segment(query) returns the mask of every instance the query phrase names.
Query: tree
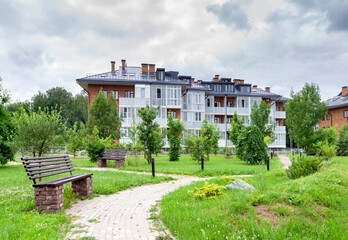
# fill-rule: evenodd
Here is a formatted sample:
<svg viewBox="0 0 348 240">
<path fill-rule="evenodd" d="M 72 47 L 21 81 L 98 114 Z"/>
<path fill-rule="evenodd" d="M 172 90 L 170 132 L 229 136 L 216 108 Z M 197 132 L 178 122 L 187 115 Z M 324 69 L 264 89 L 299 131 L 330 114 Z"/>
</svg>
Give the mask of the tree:
<svg viewBox="0 0 348 240">
<path fill-rule="evenodd" d="M 170 147 L 169 152 L 169 160 L 172 161 L 178 161 L 180 157 L 180 152 L 182 148 L 181 143 L 182 145 L 182 140 L 181 135 L 182 137 L 182 132 L 185 128 L 184 124 L 179 120 L 181 119 L 174 120 L 172 116 L 173 115 L 169 115 L 167 124 L 169 129 L 167 131 L 167 135 Z"/>
<path fill-rule="evenodd" d="M 96 126 L 93 128 L 92 135 L 89 136 L 86 150 L 90 159 L 90 161 L 95 162 L 101 157 L 103 156 L 105 148 L 105 141 L 99 137 L 99 132 L 97 127 Z"/>
<path fill-rule="evenodd" d="M 15 153 L 13 142 L 16 133 L 16 129 L 12 121 L 12 119 L 9 111 L 5 108 L 4 104 L 9 100 L 9 96 L 6 90 L 2 88 L 2 80 L 0 77 L 0 164 L 2 165 L 6 164 L 9 160 L 13 160 Z"/>
<path fill-rule="evenodd" d="M 337 144 L 339 148 L 338 150 L 338 154 L 342 156 L 348 156 L 348 124 L 345 124 L 339 131 L 339 135 Z"/>
<path fill-rule="evenodd" d="M 258 127 L 252 125 L 244 128 L 238 140 L 237 146 L 236 146 L 238 158 L 248 163 L 249 164 L 258 164 L 266 160 L 267 156 L 267 146 L 264 140 L 263 134 Z"/>
<path fill-rule="evenodd" d="M 190 137 L 192 145 L 190 149 L 191 155 L 193 160 L 197 161 L 199 163 L 201 160 L 201 155 L 203 155 L 203 141 L 202 137 L 201 137 L 197 135 L 191 135 Z"/>
<path fill-rule="evenodd" d="M 285 106 L 287 114 L 286 123 L 290 137 L 296 142 L 297 146 L 303 148 L 307 154 L 311 145 L 315 142 L 314 129 L 315 125 L 319 123 L 321 117 L 327 113 L 327 107 L 325 103 L 321 102 L 321 99 L 318 85 L 312 83 L 310 84 L 306 83 L 302 90 L 295 94 L 292 90 L 290 94 L 292 98 L 287 102 Z"/>
<path fill-rule="evenodd" d="M 19 111 L 14 114 L 14 119 L 19 133 L 16 139 L 17 144 L 27 150 L 31 149 L 33 156 L 41 156 L 46 151 L 48 147 L 52 145 L 54 138 L 57 134 L 62 126 L 62 119 L 60 114 L 57 110 L 53 110 L 50 112 L 46 109 L 42 111 L 39 107 L 38 112 L 31 111 L 28 113 L 23 110 Z"/>
<path fill-rule="evenodd" d="M 233 118 L 231 122 L 231 129 L 229 133 L 230 135 L 230 139 L 232 143 L 236 146 L 238 142 L 238 139 L 241 133 L 245 126 L 244 125 L 244 117 L 241 118 L 243 119 L 239 119 L 236 110 L 233 116 Z"/>
<path fill-rule="evenodd" d="M 137 127 L 135 116 L 133 114 L 132 119 L 132 124 L 130 128 L 128 129 L 128 133 L 129 137 L 131 140 L 132 141 L 131 146 L 131 150 L 132 154 L 135 156 L 136 164 L 137 168 L 139 164 L 138 159 L 138 154 L 142 149 L 142 147 L 139 141 L 139 131 Z"/>
<path fill-rule="evenodd" d="M 73 128 L 69 128 L 66 133 L 67 143 L 67 147 L 69 152 L 73 153 L 75 159 L 75 157 L 77 152 L 81 147 L 85 145 L 86 138 L 87 134 L 84 124 L 81 122 L 79 123 L 75 122 Z"/>
<path fill-rule="evenodd" d="M 140 143 L 144 146 L 145 159 L 146 158 L 148 163 L 151 163 L 151 159 L 152 155 L 153 154 L 161 150 L 164 145 L 164 142 L 163 137 L 161 133 L 161 130 L 158 123 L 154 121 L 158 113 L 158 111 L 160 107 L 158 106 L 157 110 L 155 109 L 149 109 L 151 108 L 147 105 L 145 109 L 141 110 L 141 109 L 138 110 L 138 114 L 142 120 L 142 122 L 138 124 L 137 129 L 138 127 L 139 135 L 139 139 Z"/>
<path fill-rule="evenodd" d="M 93 102 L 90 108 L 89 113 L 90 112 L 88 125 L 90 133 L 96 126 L 99 132 L 99 137 L 106 138 L 110 136 L 114 139 L 120 139 L 120 133 L 121 121 L 118 113 L 116 101 L 111 95 L 107 100 L 101 90 L 98 95 Z"/>
<path fill-rule="evenodd" d="M 263 134 L 265 138 L 268 137 L 271 141 L 271 142 L 275 140 L 274 137 L 274 125 L 269 125 L 268 122 L 269 117 L 271 110 L 270 112 L 270 107 L 263 101 L 261 101 L 260 104 L 255 103 L 252 107 L 250 117 L 251 121 L 251 125 L 258 127 Z"/>
<path fill-rule="evenodd" d="M 206 160 L 209 161 L 209 154 L 214 153 L 216 154 L 219 148 L 218 143 L 219 138 L 220 140 L 220 131 L 217 127 L 216 124 L 212 124 L 208 123 L 207 119 L 204 119 L 203 123 L 200 130 L 200 134 L 202 138 L 203 146 L 203 152 L 204 152 L 206 156 Z"/>
<path fill-rule="evenodd" d="M 337 135 L 336 131 L 334 127 L 330 126 L 331 127 L 324 128 L 320 128 L 314 131 L 314 136 L 313 145 L 312 143 L 309 147 L 308 154 L 311 155 L 315 155 L 316 153 L 316 151 L 320 150 L 320 144 L 327 142 L 328 145 L 336 145 L 337 139 Z"/>
</svg>

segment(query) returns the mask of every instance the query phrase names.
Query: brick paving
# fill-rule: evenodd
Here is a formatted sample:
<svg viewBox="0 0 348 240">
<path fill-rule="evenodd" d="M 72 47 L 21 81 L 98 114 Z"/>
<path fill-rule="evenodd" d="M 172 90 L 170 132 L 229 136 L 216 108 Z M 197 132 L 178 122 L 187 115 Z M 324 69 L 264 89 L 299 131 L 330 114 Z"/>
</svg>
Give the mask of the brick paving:
<svg viewBox="0 0 348 240">
<path fill-rule="evenodd" d="M 101 196 L 88 200 L 80 201 L 65 211 L 72 217 L 75 227 L 67 234 L 66 239 L 78 239 L 82 237 L 94 237 L 101 240 L 116 239 L 128 240 L 137 239 L 148 239 L 155 240 L 159 233 L 155 230 L 151 228 L 151 222 L 149 219 L 151 207 L 165 195 L 181 186 L 189 184 L 195 181 L 203 180 L 206 178 L 200 178 L 192 176 L 185 176 L 169 175 L 177 179 L 177 180 L 155 184 L 144 185 L 125 190 L 108 196 Z M 94 168 L 90 170 L 111 171 L 119 171 L 115 169 L 102 169 Z M 150 174 L 148 173 L 138 173 L 141 174 Z"/>
</svg>

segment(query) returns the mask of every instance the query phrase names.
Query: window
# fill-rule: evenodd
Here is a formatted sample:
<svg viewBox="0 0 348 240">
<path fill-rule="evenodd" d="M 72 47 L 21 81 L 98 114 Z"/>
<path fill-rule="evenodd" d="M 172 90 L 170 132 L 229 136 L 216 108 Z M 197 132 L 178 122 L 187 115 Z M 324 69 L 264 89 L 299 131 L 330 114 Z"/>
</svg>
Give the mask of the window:
<svg viewBox="0 0 348 240">
<path fill-rule="evenodd" d="M 176 118 L 176 112 L 172 111 L 173 112 L 168 112 L 168 114 L 170 114 L 175 120 Z"/>
<path fill-rule="evenodd" d="M 280 126 L 280 121 L 278 119 L 276 122 L 276 126 Z"/>
<path fill-rule="evenodd" d="M 145 98 L 145 88 L 141 88 L 141 98 Z"/>
<path fill-rule="evenodd" d="M 344 117 L 347 118 L 348 118 L 348 110 L 345 110 L 344 113 Z"/>
<path fill-rule="evenodd" d="M 195 120 L 197 121 L 201 121 L 201 113 L 200 112 L 196 112 L 195 115 Z"/>
<path fill-rule="evenodd" d="M 117 91 L 112 91 L 112 96 L 113 94 L 114 99 L 118 100 L 118 91 L 116 90 Z"/>
<path fill-rule="evenodd" d="M 227 119 L 227 123 L 229 123 L 229 125 L 232 121 L 232 118 L 228 117 Z"/>
<path fill-rule="evenodd" d="M 330 120 L 330 114 L 327 114 L 326 117 L 327 120 Z"/>
<path fill-rule="evenodd" d="M 215 107 L 221 107 L 221 102 L 215 102 Z"/>
<path fill-rule="evenodd" d="M 183 112 L 183 121 L 187 121 L 187 112 Z"/>
<path fill-rule="evenodd" d="M 210 107 L 211 103 L 211 101 L 209 97 L 207 100 L 207 106 Z"/>
<path fill-rule="evenodd" d="M 233 107 L 233 102 L 227 102 L 227 107 Z"/>
<path fill-rule="evenodd" d="M 221 85 L 213 85 L 213 91 L 218 92 L 222 92 L 222 90 Z"/>
<path fill-rule="evenodd" d="M 104 92 L 104 96 L 107 100 L 107 90 L 102 91 Z"/>
<path fill-rule="evenodd" d="M 280 106 L 276 106 L 276 111 L 280 111 Z"/>
<path fill-rule="evenodd" d="M 241 101 L 242 108 L 246 107 L 245 106 L 245 100 L 243 98 Z"/>
<path fill-rule="evenodd" d="M 157 98 L 161 98 L 161 89 L 157 89 Z"/>
<path fill-rule="evenodd" d="M 125 91 L 125 98 L 133 98 L 134 96 L 134 92 L 132 91 Z"/>
<path fill-rule="evenodd" d="M 322 121 L 326 120 L 325 119 L 325 115 L 322 116 Z"/>
<path fill-rule="evenodd" d="M 214 122 L 217 123 L 221 123 L 221 118 L 216 117 L 215 119 L 214 117 Z"/>
</svg>

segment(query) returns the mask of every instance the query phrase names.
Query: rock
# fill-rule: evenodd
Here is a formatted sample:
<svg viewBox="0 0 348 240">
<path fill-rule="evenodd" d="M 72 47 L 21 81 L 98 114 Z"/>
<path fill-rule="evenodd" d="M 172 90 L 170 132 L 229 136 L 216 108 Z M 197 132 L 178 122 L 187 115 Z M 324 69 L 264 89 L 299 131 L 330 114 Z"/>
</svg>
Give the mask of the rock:
<svg viewBox="0 0 348 240">
<path fill-rule="evenodd" d="M 256 190 L 254 186 L 243 181 L 239 180 L 236 180 L 231 183 L 232 184 L 226 185 L 226 188 L 237 189 L 245 189 Z"/>
</svg>

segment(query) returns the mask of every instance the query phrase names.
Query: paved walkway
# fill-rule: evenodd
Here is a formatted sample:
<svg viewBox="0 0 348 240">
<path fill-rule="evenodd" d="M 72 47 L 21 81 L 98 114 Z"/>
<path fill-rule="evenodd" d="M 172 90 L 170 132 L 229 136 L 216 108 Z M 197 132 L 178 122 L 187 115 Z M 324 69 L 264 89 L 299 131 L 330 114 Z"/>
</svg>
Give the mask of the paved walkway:
<svg viewBox="0 0 348 240">
<path fill-rule="evenodd" d="M 149 209 L 166 194 L 176 189 L 181 186 L 190 184 L 194 181 L 203 180 L 207 178 L 200 178 L 192 176 L 170 175 L 178 180 L 166 182 L 156 184 L 144 185 L 125 190 L 108 196 L 101 196 L 88 200 L 80 201 L 65 211 L 73 217 L 73 223 L 76 227 L 69 232 L 66 237 L 68 239 L 78 239 L 82 237 L 94 237 L 101 240 L 114 239 L 120 239 L 124 240 L 135 239 L 151 239 L 155 240 L 159 233 L 151 228 L 152 221 L 148 220 L 150 214 Z M 108 170 L 117 171 L 116 169 L 94 168 L 90 170 L 99 170 L 104 171 Z M 138 173 L 141 174 L 150 174 L 148 173 Z M 155 174 L 159 176 L 164 174 Z"/>
<path fill-rule="evenodd" d="M 291 162 L 290 158 L 285 155 L 279 155 L 280 162 L 284 165 L 283 166 L 284 169 L 288 169 L 291 164 Z"/>
</svg>

